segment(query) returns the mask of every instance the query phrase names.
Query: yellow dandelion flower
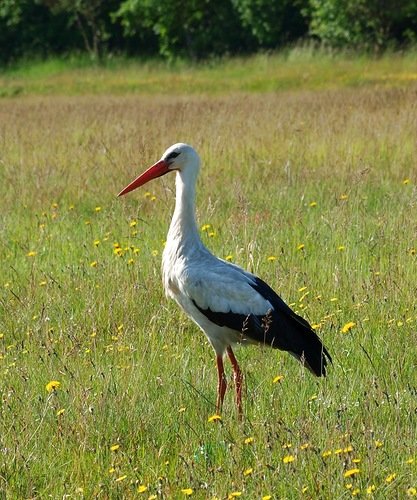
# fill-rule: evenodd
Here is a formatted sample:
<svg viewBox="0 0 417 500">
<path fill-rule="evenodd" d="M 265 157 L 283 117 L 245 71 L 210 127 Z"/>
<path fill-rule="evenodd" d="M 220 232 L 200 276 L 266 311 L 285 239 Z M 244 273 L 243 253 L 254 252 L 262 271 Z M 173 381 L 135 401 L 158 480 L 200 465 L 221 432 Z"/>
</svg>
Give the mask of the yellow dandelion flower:
<svg viewBox="0 0 417 500">
<path fill-rule="evenodd" d="M 83 223 L 86 225 L 91 225 L 91 221 L 89 220 L 87 220 Z"/>
<path fill-rule="evenodd" d="M 313 201 L 311 202 L 310 202 L 309 206 L 313 208 L 317 206 L 317 202 Z"/>
<path fill-rule="evenodd" d="M 340 196 L 340 200 L 344 201 L 348 199 L 348 195 L 346 194 L 341 194 Z"/>
<path fill-rule="evenodd" d="M 415 458 L 410 458 L 406 460 L 406 463 L 409 464 L 413 464 L 415 460 L 413 459 Z"/>
<path fill-rule="evenodd" d="M 252 443 L 254 442 L 254 438 L 252 437 L 247 437 L 246 439 L 245 437 L 244 444 L 246 444 L 247 445 Z"/>
<path fill-rule="evenodd" d="M 228 499 L 230 500 L 234 498 L 239 497 L 243 494 L 242 493 L 241 491 L 237 491 L 233 492 L 228 495 Z"/>
<path fill-rule="evenodd" d="M 153 194 L 150 198 L 151 201 L 156 201 L 157 197 L 154 195 Z"/>
<path fill-rule="evenodd" d="M 127 262 L 128 265 L 132 265 L 134 263 L 134 259 L 132 258 L 130 258 Z"/>
<path fill-rule="evenodd" d="M 309 401 L 313 401 L 317 399 L 318 396 L 315 394 L 313 394 L 309 399 Z"/>
<path fill-rule="evenodd" d="M 74 204 L 70 204 L 68 208 L 70 210 L 74 210 L 75 206 Z"/>
<path fill-rule="evenodd" d="M 356 326 L 356 323 L 351 321 L 347 323 L 341 328 L 341 332 L 344 333 L 348 333 L 352 328 Z"/>
<path fill-rule="evenodd" d="M 272 262 L 274 262 L 277 258 L 276 256 L 272 255 L 267 257 L 267 261 Z"/>
<path fill-rule="evenodd" d="M 302 450 L 304 450 L 310 447 L 310 443 L 305 443 L 301 445 L 300 448 Z"/>
<path fill-rule="evenodd" d="M 272 498 L 272 496 L 270 495 L 263 495 L 262 498 L 262 500 L 271 500 Z"/>
<path fill-rule="evenodd" d="M 110 473 L 108 474 L 113 474 L 115 472 L 115 468 L 113 467 L 111 467 L 108 472 Z"/>
<path fill-rule="evenodd" d="M 191 488 L 183 488 L 185 489 L 181 489 L 181 491 L 185 496 L 189 496 L 193 494 L 193 489 Z"/>
<path fill-rule="evenodd" d="M 303 486 L 301 490 L 302 493 L 306 493 L 308 491 L 308 487 L 307 486 Z"/>
<path fill-rule="evenodd" d="M 152 253 L 153 258 L 154 257 L 158 256 L 159 253 L 158 250 L 152 250 L 151 255 Z"/>
<path fill-rule="evenodd" d="M 46 286 L 47 285 L 47 281 L 44 280 L 40 282 L 39 285 L 40 286 Z"/>
<path fill-rule="evenodd" d="M 356 496 L 360 493 L 360 489 L 358 488 L 356 488 L 352 490 L 352 496 Z"/>
<path fill-rule="evenodd" d="M 292 447 L 292 444 L 291 443 L 287 443 L 283 445 L 282 446 L 283 449 L 288 449 Z"/>
<path fill-rule="evenodd" d="M 417 496 L 417 489 L 415 487 L 412 487 L 408 488 L 406 492 L 407 494 L 407 496 Z"/>
<path fill-rule="evenodd" d="M 137 492 L 139 493 L 143 493 L 147 491 L 148 489 L 149 488 L 145 485 L 139 485 L 138 489 L 137 487 Z"/>
<path fill-rule="evenodd" d="M 216 237 L 216 232 L 214 231 L 210 231 L 212 232 L 208 232 L 208 236 L 211 238 Z"/>
<path fill-rule="evenodd" d="M 115 482 L 120 482 L 126 479 L 127 477 L 127 475 L 122 475 L 115 479 Z"/>
<path fill-rule="evenodd" d="M 337 247 L 338 251 L 343 251 L 345 250 L 345 246 L 344 245 L 340 245 Z"/>
<path fill-rule="evenodd" d="M 388 475 L 385 480 L 385 482 L 389 484 L 394 481 L 397 475 L 396 473 L 391 473 L 393 474 Z"/>
<path fill-rule="evenodd" d="M 253 472 L 253 468 L 246 468 L 248 469 L 244 470 L 243 474 L 244 476 L 248 476 L 252 474 Z"/>
<path fill-rule="evenodd" d="M 96 239 L 97 240 L 94 240 L 93 244 L 94 246 L 98 246 L 100 244 L 100 240 Z"/>
<path fill-rule="evenodd" d="M 216 414 L 213 415 L 209 417 L 208 418 L 208 422 L 221 421 L 222 419 L 220 415 Z"/>
<path fill-rule="evenodd" d="M 338 298 L 336 297 L 332 297 L 331 299 L 330 297 L 330 302 L 337 302 L 338 300 Z"/>
<path fill-rule="evenodd" d="M 60 389 L 59 388 L 61 384 L 60 382 L 56 380 L 51 380 L 53 381 L 48 382 L 45 387 L 46 391 L 50 393 L 58 389 Z"/>
<path fill-rule="evenodd" d="M 140 251 L 140 249 L 136 247 L 133 249 L 133 253 L 136 254 L 138 254 Z"/>
<path fill-rule="evenodd" d="M 341 448 L 337 449 L 334 451 L 335 456 L 336 455 L 341 454 L 343 451 L 343 449 Z"/>
<path fill-rule="evenodd" d="M 102 207 L 98 206 L 95 207 L 95 212 L 100 212 L 102 209 Z"/>
<path fill-rule="evenodd" d="M 201 230 L 204 231 L 208 231 L 211 227 L 211 225 L 209 224 L 204 224 L 203 226 L 202 224 Z"/>
<path fill-rule="evenodd" d="M 179 413 L 182 413 L 186 411 L 186 407 L 182 406 L 184 407 L 180 407 L 178 410 Z"/>
<path fill-rule="evenodd" d="M 360 471 L 361 470 L 357 468 L 353 468 L 348 470 L 344 473 L 344 476 L 345 478 L 353 476 L 359 473 Z"/>
<path fill-rule="evenodd" d="M 233 256 L 234 255 L 230 254 L 226 256 L 225 259 L 225 260 L 230 262 L 231 261 L 233 260 Z"/>
<path fill-rule="evenodd" d="M 90 267 L 97 267 L 97 261 L 93 261 L 90 263 Z"/>
<path fill-rule="evenodd" d="M 60 416 L 64 414 L 65 413 L 65 409 L 63 408 L 61 409 L 60 409 L 56 412 L 56 416 Z"/>
<path fill-rule="evenodd" d="M 406 185 L 410 183 L 410 179 L 408 178 L 406 178 L 402 181 L 404 185 Z"/>
<path fill-rule="evenodd" d="M 375 440 L 374 443 L 376 448 L 379 448 L 383 446 L 383 442 L 379 440 Z"/>
<path fill-rule="evenodd" d="M 120 247 L 115 247 L 113 251 L 114 255 L 121 256 L 123 255 L 123 249 Z"/>
<path fill-rule="evenodd" d="M 353 449 L 352 445 L 350 445 L 346 447 L 343 449 L 344 454 L 345 453 L 349 453 L 353 451 Z"/>
<path fill-rule="evenodd" d="M 37 255 L 37 252 L 35 251 L 29 251 L 26 255 L 29 257 L 33 257 Z"/>
<path fill-rule="evenodd" d="M 276 376 L 275 376 L 272 382 L 275 384 L 282 381 L 284 377 L 283 375 L 278 375 Z"/>
<path fill-rule="evenodd" d="M 283 457 L 282 461 L 284 462 L 282 463 L 288 464 L 286 463 L 291 463 L 295 461 L 295 457 L 292 455 L 288 455 L 284 457 Z"/>
<path fill-rule="evenodd" d="M 301 244 L 303 243 L 299 244 L 298 243 L 297 250 L 300 251 L 304 250 L 305 246 L 305 244 Z"/>
<path fill-rule="evenodd" d="M 369 495 L 373 493 L 376 489 L 376 486 L 375 485 L 371 485 L 366 488 L 366 493 Z"/>
<path fill-rule="evenodd" d="M 353 485 L 352 483 L 349 483 L 345 485 L 345 488 L 348 489 L 352 489 Z"/>
<path fill-rule="evenodd" d="M 135 227 L 137 225 L 137 221 L 136 220 L 132 220 L 131 222 L 130 220 L 129 226 L 131 227 Z"/>
<path fill-rule="evenodd" d="M 352 463 L 357 464 L 361 462 L 361 458 L 354 458 L 353 460 L 352 458 Z"/>
<path fill-rule="evenodd" d="M 110 445 L 110 449 L 111 451 L 115 451 L 119 450 L 120 446 L 120 444 L 115 444 L 111 446 Z"/>
<path fill-rule="evenodd" d="M 316 323 L 318 324 L 312 324 L 311 326 L 313 330 L 319 329 L 322 325 L 321 323 Z"/>
</svg>

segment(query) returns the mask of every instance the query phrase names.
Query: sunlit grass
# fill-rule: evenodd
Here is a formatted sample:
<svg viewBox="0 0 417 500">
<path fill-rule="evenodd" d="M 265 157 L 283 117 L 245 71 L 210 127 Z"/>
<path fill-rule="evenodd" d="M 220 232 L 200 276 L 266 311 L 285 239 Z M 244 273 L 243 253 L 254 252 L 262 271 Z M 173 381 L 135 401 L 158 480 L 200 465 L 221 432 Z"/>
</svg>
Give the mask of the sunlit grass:
<svg viewBox="0 0 417 500">
<path fill-rule="evenodd" d="M 201 93 L 219 95 L 237 92 L 272 92 L 298 89 L 303 90 L 359 87 L 373 85 L 388 87 L 409 86 L 417 82 L 417 56 L 415 51 L 395 54 L 388 54 L 378 57 L 352 55 L 341 52 L 333 52 L 303 47 L 298 47 L 276 54 L 258 55 L 244 58 L 222 59 L 193 64 L 180 61 L 170 64 L 155 60 L 141 61 L 119 57 L 112 57 L 97 66 L 85 58 L 49 59 L 45 61 L 23 61 L 0 73 L 0 96 L 29 95 L 39 94 L 44 95 L 127 94 L 143 94 L 196 95 Z"/>
<path fill-rule="evenodd" d="M 11 498 L 79 497 L 126 498 L 343 498 L 347 497 L 404 498 L 417 488 L 416 366 L 417 362 L 416 257 L 417 237 L 414 213 L 417 205 L 415 88 L 385 89 L 372 88 L 195 97 L 31 97 L 3 100 L 0 113 L 1 175 L 0 373 L 2 402 L 0 408 L 0 490 Z M 164 296 L 160 278 L 160 260 L 173 205 L 173 177 L 164 177 L 122 200 L 114 197 L 131 178 L 156 160 L 168 145 L 180 140 L 192 143 L 202 155 L 203 167 L 198 189 L 198 217 L 202 240 L 215 253 L 258 273 L 315 326 L 335 360 L 326 380 L 316 380 L 290 356 L 264 348 L 237 349 L 237 354 L 245 374 L 244 421 L 239 424 L 230 390 L 220 420 L 215 415 L 216 374 L 213 354 L 202 333 Z"/>
</svg>

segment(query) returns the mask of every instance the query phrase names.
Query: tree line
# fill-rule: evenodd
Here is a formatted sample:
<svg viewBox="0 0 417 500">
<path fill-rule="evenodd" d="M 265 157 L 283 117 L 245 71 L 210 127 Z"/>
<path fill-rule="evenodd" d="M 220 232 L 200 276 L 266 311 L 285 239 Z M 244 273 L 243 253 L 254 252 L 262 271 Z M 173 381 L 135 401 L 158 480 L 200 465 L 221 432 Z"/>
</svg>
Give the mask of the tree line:
<svg viewBox="0 0 417 500">
<path fill-rule="evenodd" d="M 389 47 L 396 48 L 417 43 L 417 0 L 0 0 L 0 63 L 4 64 L 23 57 L 41 57 L 86 52 L 94 59 L 99 60 L 109 54 L 150 57 L 159 55 L 169 59 L 178 58 L 203 59 L 211 56 L 245 54 L 263 50 L 274 50 L 301 40 L 312 39 L 333 48 L 346 48 L 379 52 Z"/>
</svg>

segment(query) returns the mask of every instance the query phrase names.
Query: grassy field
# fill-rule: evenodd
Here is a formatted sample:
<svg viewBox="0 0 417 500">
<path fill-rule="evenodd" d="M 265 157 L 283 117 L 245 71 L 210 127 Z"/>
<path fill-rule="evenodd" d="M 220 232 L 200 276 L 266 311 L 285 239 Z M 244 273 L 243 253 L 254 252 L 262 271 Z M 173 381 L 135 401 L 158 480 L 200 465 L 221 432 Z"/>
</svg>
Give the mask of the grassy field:
<svg viewBox="0 0 417 500">
<path fill-rule="evenodd" d="M 401 53 L 384 55 L 378 58 L 321 51 L 305 48 L 294 48 L 286 52 L 260 55 L 242 59 L 227 59 L 192 65 L 180 61 L 169 65 L 155 61 L 139 62 L 118 57 L 106 60 L 102 65 L 92 66 L 89 60 L 78 57 L 61 60 L 34 61 L 23 62 L 0 72 L 0 97 L 23 95 L 78 95 L 103 94 L 123 95 L 127 94 L 170 95 L 221 95 L 239 92 L 273 92 L 287 90 L 316 90 L 364 87 L 371 85 L 381 87 L 400 87 L 417 84 L 417 50 Z"/>
<path fill-rule="evenodd" d="M 294 85 L 294 90 L 251 92 L 236 78 L 226 79 L 224 93 L 212 90 L 222 81 L 218 67 L 201 69 L 213 86 L 178 87 L 169 70 L 155 71 L 154 81 L 167 83 L 166 93 L 117 95 L 115 86 L 96 81 L 94 69 L 65 74 L 64 81 L 84 82 L 91 78 L 91 87 L 79 87 L 82 94 L 97 89 L 98 95 L 63 95 L 66 89 L 57 76 L 5 75 L 2 82 L 23 87 L 22 96 L 0 100 L 0 208 L 1 212 L 0 337 L 0 498 L 208 498 L 292 499 L 403 498 L 417 494 L 417 283 L 417 86 L 410 80 L 404 81 L 396 59 L 384 63 L 396 84 L 345 85 L 349 72 L 333 80 L 329 75 L 317 86 Z M 335 361 L 326 380 L 315 379 L 287 354 L 261 348 L 236 349 L 245 375 L 244 420 L 238 422 L 231 390 L 227 395 L 221 422 L 209 421 L 215 410 L 216 378 L 214 355 L 201 332 L 164 296 L 160 279 L 160 258 L 173 206 L 174 178 L 167 176 L 120 200 L 114 196 L 137 174 L 158 159 L 167 146 L 178 141 L 190 142 L 202 154 L 203 166 L 198 188 L 198 215 L 202 239 L 213 252 L 259 274 L 318 329 Z M 279 89 L 280 81 L 271 88 L 260 64 L 240 81 L 258 81 L 260 90 Z M 305 65 L 319 76 L 321 69 L 309 60 Z M 306 67 L 299 61 L 295 66 L 299 75 Z M 125 78 L 109 71 L 111 81 Z M 238 75 L 239 63 L 227 63 Z M 178 70 L 179 81 L 189 73 Z"/>
</svg>

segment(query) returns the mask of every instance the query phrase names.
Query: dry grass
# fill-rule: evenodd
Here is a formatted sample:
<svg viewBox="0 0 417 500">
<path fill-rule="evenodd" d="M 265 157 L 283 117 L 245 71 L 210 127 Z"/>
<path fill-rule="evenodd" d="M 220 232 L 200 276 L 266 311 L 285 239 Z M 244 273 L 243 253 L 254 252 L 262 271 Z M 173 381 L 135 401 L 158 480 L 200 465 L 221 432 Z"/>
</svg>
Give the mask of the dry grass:
<svg viewBox="0 0 417 500">
<path fill-rule="evenodd" d="M 0 111 L 1 171 L 1 289 L 0 366 L 2 397 L 0 443 L 0 488 L 9 498 L 81 497 L 122 498 L 147 497 L 182 498 L 190 487 L 195 498 L 226 498 L 235 491 L 250 499 L 270 495 L 274 498 L 339 498 L 371 494 L 376 498 L 402 498 L 417 488 L 415 399 L 417 355 L 416 269 L 417 227 L 414 215 L 417 203 L 417 88 L 398 89 L 354 89 L 230 95 L 217 97 L 36 97 L 2 100 Z M 220 256 L 232 255 L 234 261 L 259 273 L 318 328 L 336 361 L 327 380 L 316 381 L 287 355 L 255 347 L 237 352 L 246 375 L 245 423 L 239 425 L 229 396 L 221 426 L 206 422 L 214 410 L 215 376 L 212 353 L 201 333 L 162 295 L 158 262 L 173 204 L 173 178 L 166 177 L 149 185 L 151 197 L 143 191 L 119 201 L 114 195 L 173 142 L 188 141 L 200 151 L 204 163 L 199 187 L 198 214 L 201 224 L 210 224 L 215 235 L 201 234 L 208 246 Z M 54 379 L 62 384 L 49 394 L 44 386 Z M 345 334 L 341 330 L 349 321 L 356 325 Z M 280 383 L 272 383 L 277 374 L 285 376 Z"/>
</svg>

